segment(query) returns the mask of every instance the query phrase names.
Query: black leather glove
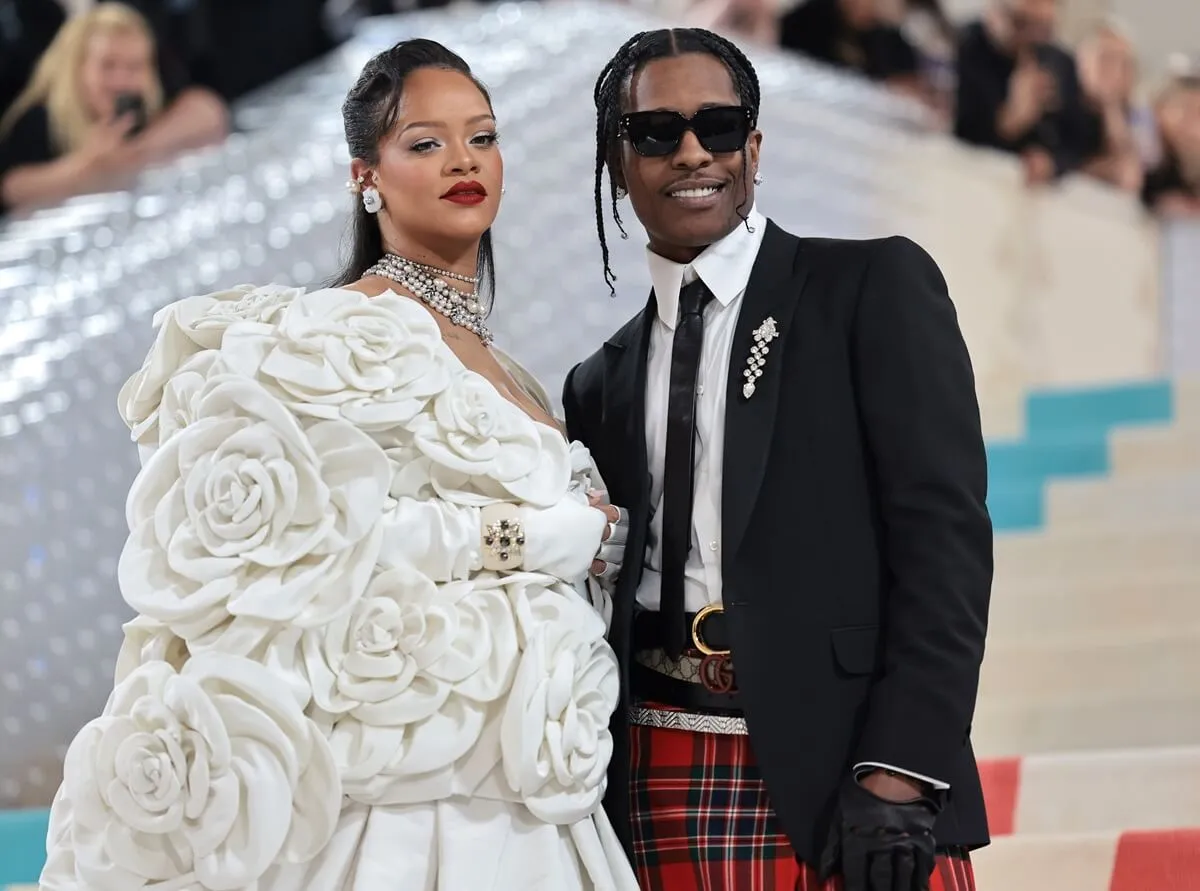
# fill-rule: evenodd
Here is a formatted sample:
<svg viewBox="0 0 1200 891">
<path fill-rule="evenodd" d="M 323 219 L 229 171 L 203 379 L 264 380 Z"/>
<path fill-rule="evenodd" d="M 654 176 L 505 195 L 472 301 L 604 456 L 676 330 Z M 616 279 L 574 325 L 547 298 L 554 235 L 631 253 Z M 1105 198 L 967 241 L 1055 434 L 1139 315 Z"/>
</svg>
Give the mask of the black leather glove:
<svg viewBox="0 0 1200 891">
<path fill-rule="evenodd" d="M 839 872 L 843 875 L 844 891 L 928 891 L 935 864 L 935 841 L 931 831 L 942 804 L 929 796 L 901 803 L 884 800 L 861 786 L 855 779 L 851 778 L 841 788 L 828 840 L 822 853 L 819 870 L 823 881 Z"/>
</svg>

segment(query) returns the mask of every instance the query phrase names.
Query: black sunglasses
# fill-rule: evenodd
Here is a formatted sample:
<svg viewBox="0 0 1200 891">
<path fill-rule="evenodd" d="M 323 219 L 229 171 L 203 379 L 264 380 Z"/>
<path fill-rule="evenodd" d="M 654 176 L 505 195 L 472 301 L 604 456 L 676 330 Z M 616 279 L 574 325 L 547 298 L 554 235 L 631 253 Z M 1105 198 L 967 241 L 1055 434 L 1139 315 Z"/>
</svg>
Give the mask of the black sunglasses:
<svg viewBox="0 0 1200 891">
<path fill-rule="evenodd" d="M 753 124 L 752 110 L 742 105 L 702 108 L 689 118 L 676 111 L 649 111 L 628 113 L 619 119 L 619 134 L 627 138 L 635 152 L 645 157 L 661 157 L 674 153 L 678 148 L 686 131 L 691 130 L 706 151 L 715 154 L 733 153 L 744 148 Z"/>
</svg>

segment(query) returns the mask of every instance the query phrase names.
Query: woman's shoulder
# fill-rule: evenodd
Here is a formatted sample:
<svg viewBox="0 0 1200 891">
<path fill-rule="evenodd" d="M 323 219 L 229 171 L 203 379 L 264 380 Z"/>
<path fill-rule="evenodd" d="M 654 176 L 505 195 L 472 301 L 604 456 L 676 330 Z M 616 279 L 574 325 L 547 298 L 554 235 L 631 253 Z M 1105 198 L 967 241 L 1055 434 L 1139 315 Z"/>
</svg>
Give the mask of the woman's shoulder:
<svg viewBox="0 0 1200 891">
<path fill-rule="evenodd" d="M 10 133 L 32 134 L 40 132 L 48 133 L 50 127 L 48 109 L 44 104 L 39 103 L 28 107 L 12 121 Z"/>
<path fill-rule="evenodd" d="M 53 160 L 57 155 L 50 132 L 49 117 L 45 106 L 39 104 L 31 107 L 18 116 L 0 135 L 0 176 L 12 168 L 28 164 L 44 163 Z"/>
<path fill-rule="evenodd" d="M 437 382 L 434 367 L 445 365 L 438 325 L 429 313 L 409 299 L 393 294 L 369 295 L 351 288 L 331 287 L 312 290 L 278 284 L 245 285 L 185 298 L 163 307 L 154 316 L 155 339 L 141 367 L 125 382 L 118 396 L 119 411 L 139 444 L 156 446 L 171 432 L 160 426 L 164 400 L 178 413 L 180 392 L 191 392 L 215 376 L 226 374 L 267 381 L 292 410 L 311 416 L 330 414 L 339 405 L 353 400 L 361 388 L 383 388 L 399 373 L 398 364 L 407 360 L 404 374 L 410 377 L 420 364 L 431 376 L 422 390 Z"/>
</svg>

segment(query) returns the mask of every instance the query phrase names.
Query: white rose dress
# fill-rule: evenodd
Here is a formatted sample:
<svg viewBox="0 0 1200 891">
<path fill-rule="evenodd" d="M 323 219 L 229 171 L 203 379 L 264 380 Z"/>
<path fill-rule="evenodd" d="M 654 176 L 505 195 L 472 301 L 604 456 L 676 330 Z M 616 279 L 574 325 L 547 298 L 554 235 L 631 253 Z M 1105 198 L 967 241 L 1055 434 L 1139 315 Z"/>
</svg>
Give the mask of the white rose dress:
<svg viewBox="0 0 1200 891">
<path fill-rule="evenodd" d="M 126 502 L 130 534 L 119 563 L 120 592 L 139 615 L 127 625 L 113 692 L 101 716 L 84 726 L 70 746 L 52 814 L 41 888 L 51 891 L 636 891 L 636 880 L 601 806 L 612 743 L 607 724 L 619 696 L 616 662 L 605 640 L 607 604 L 585 569 L 599 539 L 585 491 L 597 481 L 586 450 L 536 422 L 455 358 L 427 309 L 402 296 L 244 286 L 175 303 L 156 315 L 157 339 L 142 368 L 121 390 L 120 408 L 141 449 L 143 465 Z M 527 556 L 541 546 L 543 564 L 576 568 L 498 574 L 481 570 L 480 507 L 502 500 L 529 512 Z"/>
</svg>

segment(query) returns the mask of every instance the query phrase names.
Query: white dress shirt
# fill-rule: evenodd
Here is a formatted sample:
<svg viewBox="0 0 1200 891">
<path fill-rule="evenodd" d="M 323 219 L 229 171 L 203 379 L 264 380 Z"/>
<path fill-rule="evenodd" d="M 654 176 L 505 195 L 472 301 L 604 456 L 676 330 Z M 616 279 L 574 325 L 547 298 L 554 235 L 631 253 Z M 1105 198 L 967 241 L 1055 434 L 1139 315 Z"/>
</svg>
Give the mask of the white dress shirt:
<svg viewBox="0 0 1200 891">
<path fill-rule="evenodd" d="M 657 307 L 650 338 L 647 363 L 645 428 L 648 464 L 652 480 L 651 497 L 652 512 L 642 577 L 636 599 L 646 609 L 659 610 L 661 593 L 662 504 L 671 357 L 681 287 L 699 277 L 715 297 L 704 310 L 704 333 L 697 379 L 694 496 L 690 549 L 685 568 L 685 609 L 690 612 L 721 602 L 721 491 L 727 375 L 735 329 L 745 290 L 765 232 L 766 220 L 753 208 L 746 224 L 737 226 L 729 235 L 705 249 L 695 260 L 685 266 L 646 250 Z"/>
<path fill-rule="evenodd" d="M 715 297 L 704 310 L 704 333 L 697 379 L 694 496 L 690 548 L 685 567 L 685 610 L 695 612 L 707 605 L 721 603 L 722 477 L 726 391 L 733 338 L 745 291 L 762 242 L 767 220 L 754 208 L 746 220 L 723 239 L 709 246 L 689 264 L 679 264 L 646 249 L 657 309 L 650 337 L 647 362 L 645 432 L 651 491 L 652 513 L 637 600 L 643 608 L 658 611 L 661 603 L 661 555 L 663 480 L 666 445 L 670 368 L 674 333 L 678 317 L 679 294 L 682 286 L 700 278 Z M 874 768 L 896 771 L 946 790 L 946 783 L 885 764 L 866 762 L 854 766 L 859 774 Z"/>
</svg>

